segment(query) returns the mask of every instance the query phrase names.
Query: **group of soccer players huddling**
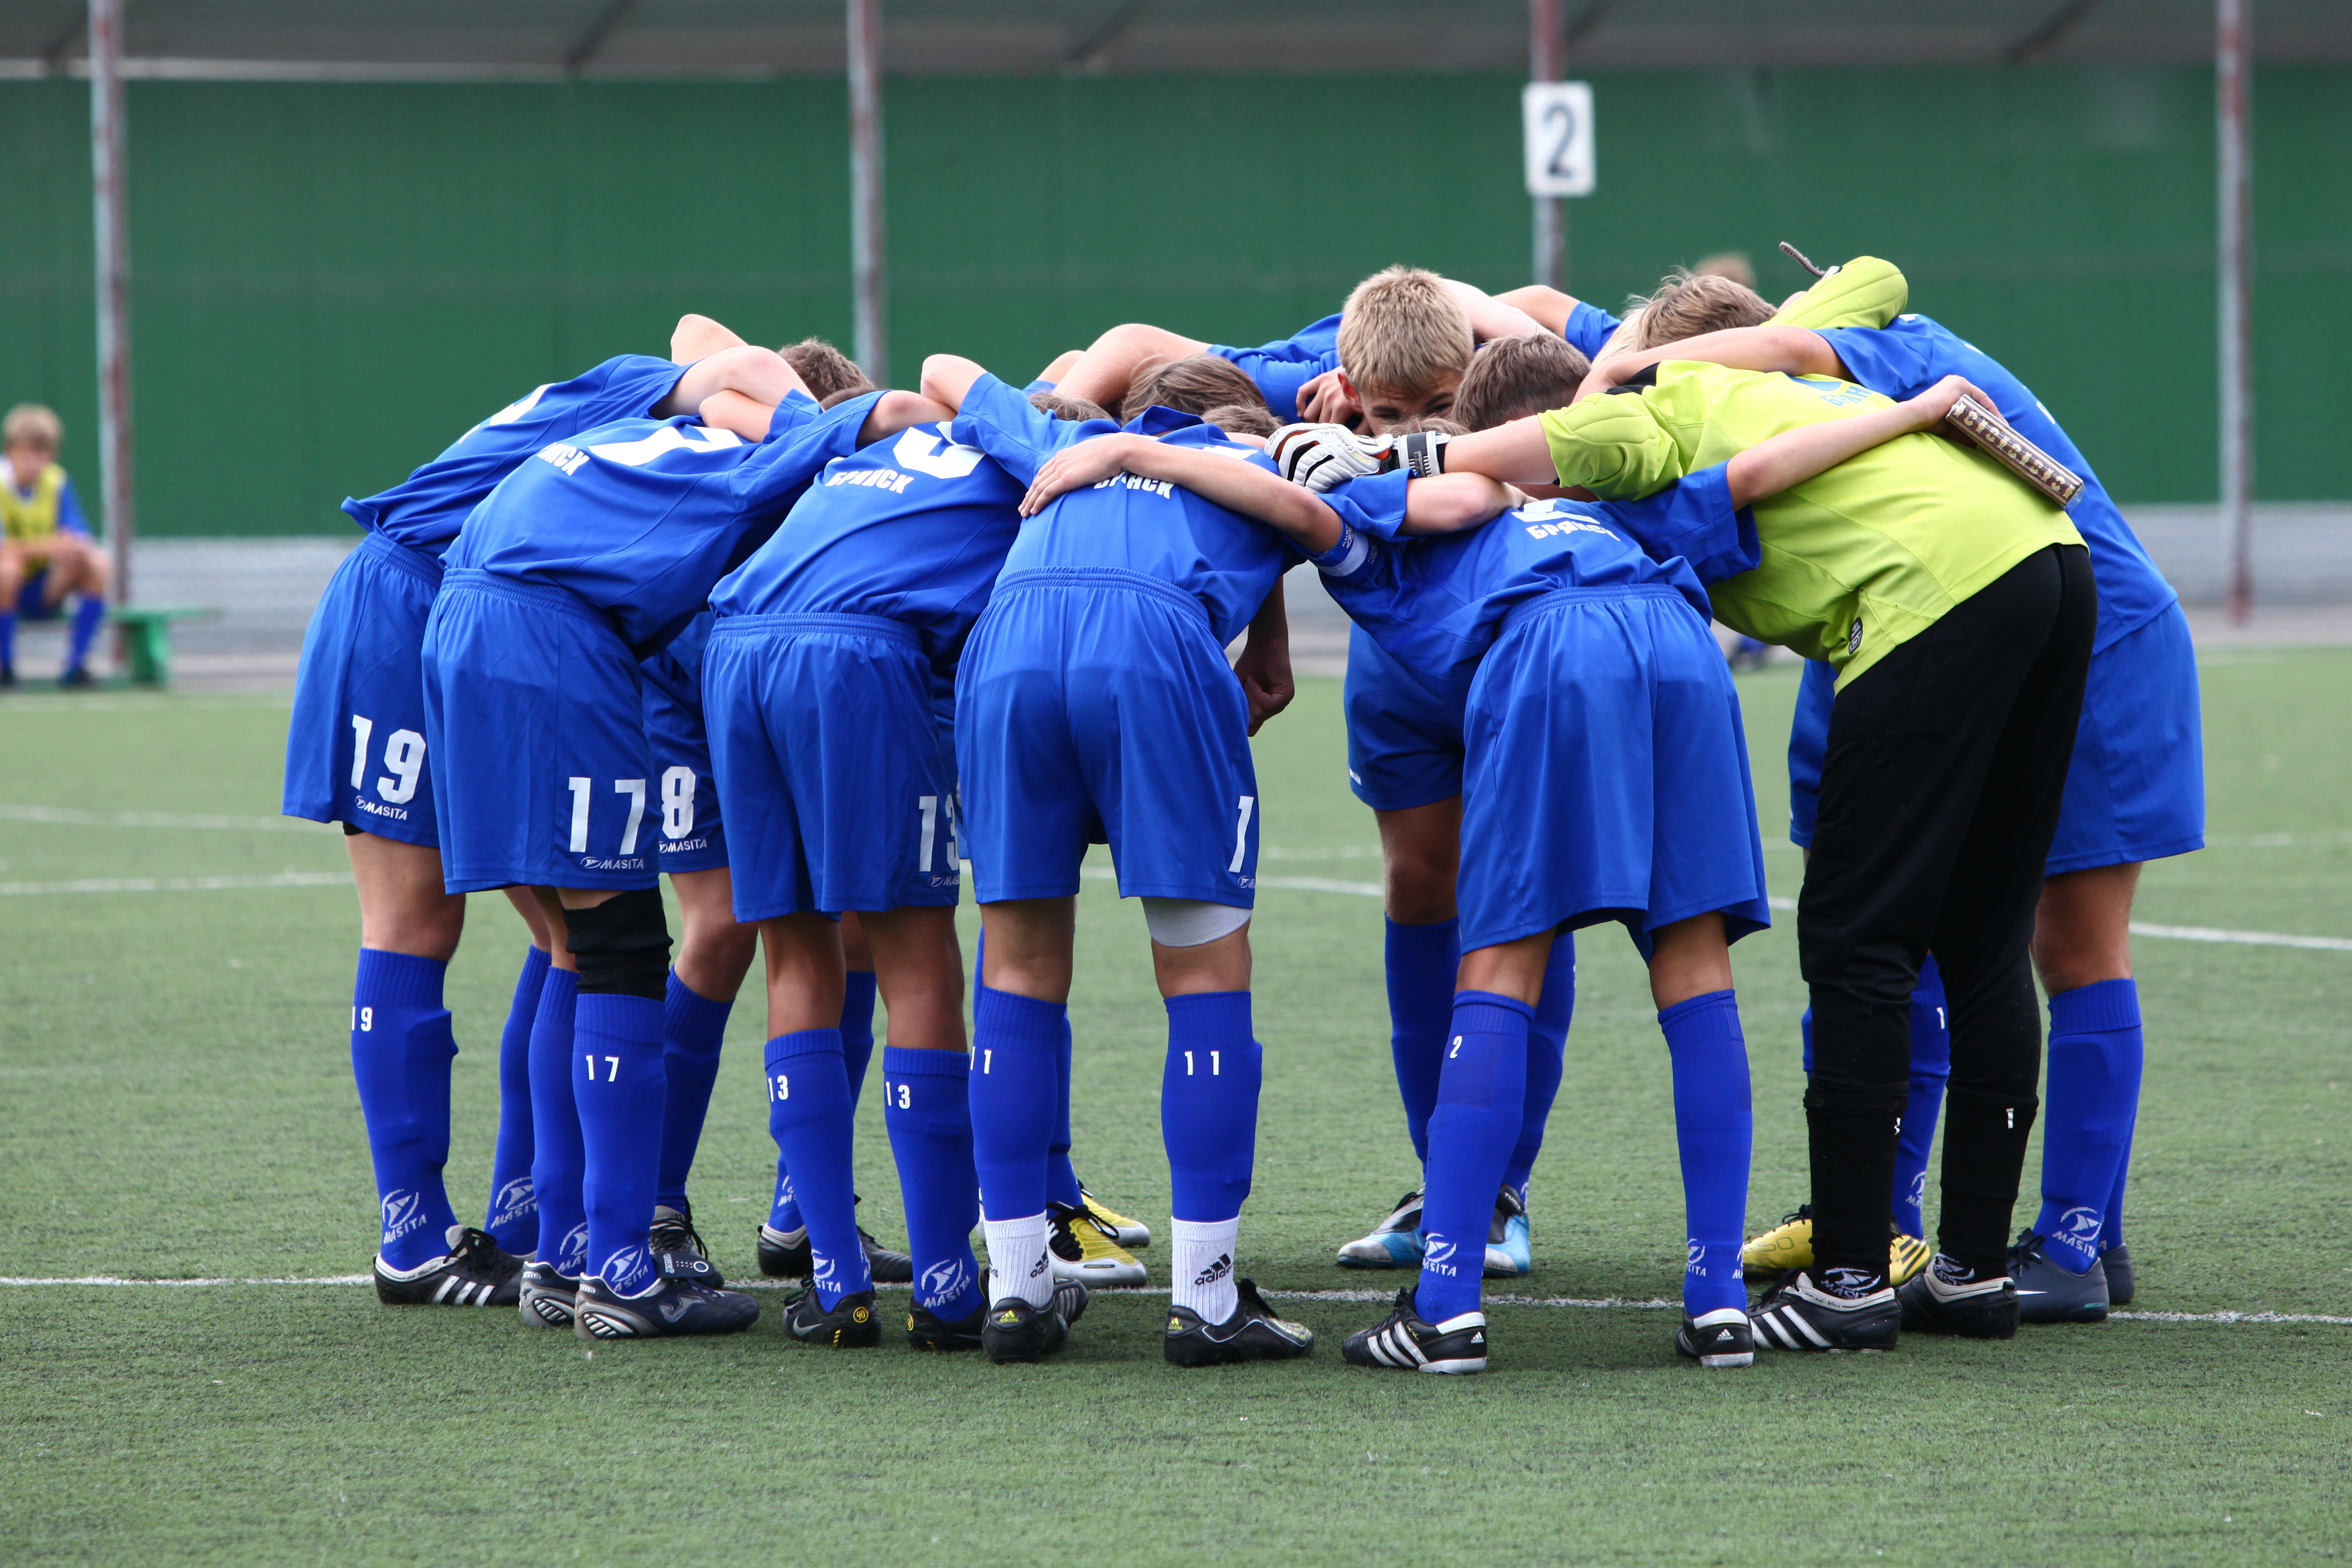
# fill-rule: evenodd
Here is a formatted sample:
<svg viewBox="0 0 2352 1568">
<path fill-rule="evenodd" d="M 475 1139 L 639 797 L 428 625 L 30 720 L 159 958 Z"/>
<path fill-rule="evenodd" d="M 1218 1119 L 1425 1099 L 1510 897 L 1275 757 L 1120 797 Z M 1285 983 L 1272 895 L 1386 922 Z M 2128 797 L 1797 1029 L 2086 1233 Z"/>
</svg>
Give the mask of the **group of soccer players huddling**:
<svg viewBox="0 0 2352 1568">
<path fill-rule="evenodd" d="M 760 1314 L 709 1259 L 686 1192 L 730 1007 L 758 951 L 767 985 L 766 1097 L 780 1162 L 759 1267 L 803 1282 L 782 1312 L 793 1339 L 843 1348 L 880 1342 L 876 1282 L 908 1284 L 909 1343 L 1031 1363 L 1060 1350 L 1096 1287 L 1141 1285 L 1150 1232 L 1083 1187 L 1071 1163 L 1069 994 L 1081 861 L 1107 842 L 1122 896 L 1141 900 L 1169 1031 L 1160 1102 L 1172 1203 L 1166 1359 L 1183 1367 L 1308 1355 L 1315 1341 L 1239 1273 L 1262 1079 L 1248 938 L 1262 820 L 1248 739 L 1292 694 L 1282 574 L 1308 562 L 1354 623 L 1345 696 L 1349 780 L 1380 825 L 1394 1073 L 1423 1182 L 1338 1261 L 1414 1272 L 1385 1317 L 1346 1340 L 1349 1363 L 1454 1373 L 1486 1366 L 1483 1279 L 1529 1271 L 1528 1184 L 1563 1068 L 1580 927 L 1621 922 L 1645 957 L 1670 1068 L 1689 1238 L 1676 1351 L 1709 1368 L 1750 1365 L 1755 1350 L 1887 1350 L 1904 1330 L 2006 1338 L 2022 1322 L 2098 1321 L 2134 1289 L 2120 1222 L 2143 1051 L 2126 928 L 2139 864 L 2202 843 L 2195 665 L 2177 601 L 2071 441 L 2013 374 L 1908 304 L 1901 272 L 1865 257 L 1776 308 L 1731 279 L 1678 274 L 1622 318 L 1543 287 L 1499 295 L 1391 267 L 1290 340 L 1235 349 L 1130 322 L 1017 386 L 954 354 L 929 358 L 917 390 L 883 390 L 815 339 L 772 352 L 689 314 L 664 359 L 625 354 L 526 394 L 385 493 L 344 506 L 365 532 L 322 598 L 306 640 L 289 745 L 285 811 L 344 827 L 362 915 L 350 1042 L 382 1208 L 374 1280 L 385 1302 L 517 1306 L 523 1321 L 602 1340 L 733 1332 Z M 1709 619 L 1810 658 L 1792 742 L 1811 1201 L 1745 1243 L 1752 1119 L 1729 945 L 1770 921 L 1739 703 Z M 487 1218 L 464 1225 L 445 1190 L 454 1040 L 442 991 L 470 892 L 503 889 L 532 936 L 499 1049 L 500 1119 Z M 851 1144 L 878 997 L 888 1017 L 879 1077 L 908 1245 L 891 1250 L 858 1225 Z M 1946 424 L 1969 395 L 2086 481 L 2063 509 Z M 955 910 L 968 861 L 982 921 L 969 1034 Z M 2044 1122 L 2043 1207 L 2014 1241 L 2009 1228 L 2036 1113 Z M 1927 1153 L 1940 1115 L 1946 1147 L 1935 1245 L 1922 1236 Z M 2034 973 L 2051 995 L 2047 1105 Z M 683 917 L 674 959 L 660 873 Z"/>
</svg>

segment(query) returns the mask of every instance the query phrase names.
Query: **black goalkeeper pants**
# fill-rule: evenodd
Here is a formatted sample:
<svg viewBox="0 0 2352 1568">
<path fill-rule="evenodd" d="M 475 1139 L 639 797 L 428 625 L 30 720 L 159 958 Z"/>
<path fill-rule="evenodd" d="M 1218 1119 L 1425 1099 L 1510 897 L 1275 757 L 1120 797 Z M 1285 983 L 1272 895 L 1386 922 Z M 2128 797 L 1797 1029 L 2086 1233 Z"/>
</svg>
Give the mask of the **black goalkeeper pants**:
<svg viewBox="0 0 2352 1568">
<path fill-rule="evenodd" d="M 2038 1098 L 2042 1034 L 2028 946 L 2073 750 L 2096 619 L 2096 593 L 2086 549 L 2071 545 L 2038 551 L 1840 690 L 1831 716 L 1815 834 L 1797 914 L 1800 958 L 1812 1003 L 1813 1065 L 1807 1093 L 1817 1279 L 1840 1268 L 1881 1275 L 1888 1264 L 1889 1194 L 1909 1075 L 1911 994 L 1925 954 L 1935 952 L 1948 996 L 1951 1068 L 1947 1092 L 1938 1249 L 1981 1272 L 2004 1272 L 2008 1234 Z"/>
</svg>

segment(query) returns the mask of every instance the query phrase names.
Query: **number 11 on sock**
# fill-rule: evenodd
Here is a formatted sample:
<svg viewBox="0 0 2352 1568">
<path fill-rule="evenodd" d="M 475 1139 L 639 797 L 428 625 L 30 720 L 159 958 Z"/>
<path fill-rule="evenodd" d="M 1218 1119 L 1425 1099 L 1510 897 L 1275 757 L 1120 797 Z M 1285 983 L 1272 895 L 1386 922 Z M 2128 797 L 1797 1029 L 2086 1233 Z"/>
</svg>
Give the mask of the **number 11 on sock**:
<svg viewBox="0 0 2352 1568">
<path fill-rule="evenodd" d="M 1212 1076 L 1221 1076 L 1221 1050 L 1213 1049 L 1208 1052 L 1212 1060 Z M 1187 1066 L 1187 1076 L 1195 1076 L 1195 1052 L 1187 1049 L 1184 1053 Z"/>
</svg>

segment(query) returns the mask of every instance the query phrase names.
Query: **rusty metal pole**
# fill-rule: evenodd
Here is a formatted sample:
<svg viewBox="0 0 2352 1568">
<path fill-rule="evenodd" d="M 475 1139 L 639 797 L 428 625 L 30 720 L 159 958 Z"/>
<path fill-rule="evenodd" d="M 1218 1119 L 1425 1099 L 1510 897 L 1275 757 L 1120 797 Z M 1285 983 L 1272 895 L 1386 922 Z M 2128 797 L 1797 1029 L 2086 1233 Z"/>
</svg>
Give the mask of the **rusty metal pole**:
<svg viewBox="0 0 2352 1568">
<path fill-rule="evenodd" d="M 847 0 L 847 62 L 849 89 L 855 356 L 876 384 L 888 385 L 887 266 L 880 89 L 882 43 L 878 0 Z"/>
<path fill-rule="evenodd" d="M 2254 591 L 2252 542 L 2252 399 L 2249 259 L 2251 246 L 2251 166 L 2248 142 L 2250 0 L 2217 0 L 2217 136 L 2219 158 L 2219 267 L 2221 515 L 2229 615 L 2233 623 L 2243 624 L 2251 617 Z"/>
<path fill-rule="evenodd" d="M 131 587 L 131 545 L 135 534 L 132 392 L 125 178 L 125 125 L 120 66 L 121 54 L 121 0 L 89 0 L 89 23 L 95 237 L 94 255 L 101 485 L 105 531 L 111 555 L 112 595 L 118 604 L 129 602 Z"/>
<path fill-rule="evenodd" d="M 1563 287 L 1565 247 L 1564 210 L 1560 197 L 1533 196 L 1533 282 L 1556 289 Z M 1560 74 L 1560 28 L 1558 0 L 1529 0 L 1530 79 L 1540 82 L 1558 81 Z"/>
</svg>

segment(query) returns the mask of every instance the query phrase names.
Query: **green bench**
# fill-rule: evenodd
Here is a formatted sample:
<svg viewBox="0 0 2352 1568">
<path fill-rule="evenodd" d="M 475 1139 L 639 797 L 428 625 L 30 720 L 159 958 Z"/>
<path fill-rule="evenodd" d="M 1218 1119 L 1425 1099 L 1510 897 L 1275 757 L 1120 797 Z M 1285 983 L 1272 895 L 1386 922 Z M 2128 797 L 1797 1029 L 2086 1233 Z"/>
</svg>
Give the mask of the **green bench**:
<svg viewBox="0 0 2352 1568">
<path fill-rule="evenodd" d="M 218 607 L 196 605 L 135 605 L 112 607 L 110 616 L 120 629 L 128 662 L 128 678 L 134 682 L 162 687 L 168 686 L 171 672 L 170 631 L 173 623 L 183 621 L 200 622 L 220 619 Z"/>
</svg>

